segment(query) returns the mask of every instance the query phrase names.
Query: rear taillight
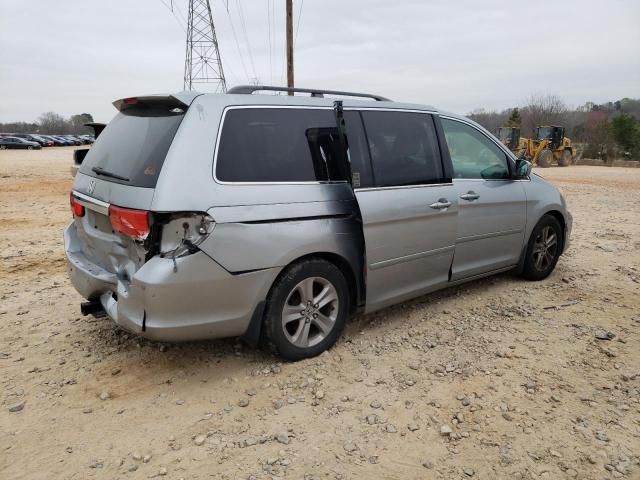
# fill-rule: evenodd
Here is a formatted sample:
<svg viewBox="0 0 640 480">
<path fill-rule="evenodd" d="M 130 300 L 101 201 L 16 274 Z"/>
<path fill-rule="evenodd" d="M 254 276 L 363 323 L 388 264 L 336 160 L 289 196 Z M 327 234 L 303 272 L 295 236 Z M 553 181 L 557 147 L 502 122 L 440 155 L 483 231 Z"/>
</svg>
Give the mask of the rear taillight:
<svg viewBox="0 0 640 480">
<path fill-rule="evenodd" d="M 137 210 L 119 207 L 111 205 L 108 213 L 110 222 L 113 230 L 128 236 L 136 240 L 145 240 L 150 231 L 149 218 L 149 212 L 141 210 Z"/>
<path fill-rule="evenodd" d="M 72 212 L 75 217 L 83 217 L 85 213 L 85 209 L 83 205 L 82 205 L 74 198 L 73 193 L 74 192 L 70 192 L 70 204 L 71 210 Z"/>
</svg>

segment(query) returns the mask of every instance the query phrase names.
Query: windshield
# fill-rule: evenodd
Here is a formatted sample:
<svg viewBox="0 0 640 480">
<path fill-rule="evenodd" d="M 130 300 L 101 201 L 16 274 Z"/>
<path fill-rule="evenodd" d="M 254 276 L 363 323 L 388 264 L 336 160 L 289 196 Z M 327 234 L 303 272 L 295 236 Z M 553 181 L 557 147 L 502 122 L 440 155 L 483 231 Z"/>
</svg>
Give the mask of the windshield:
<svg viewBox="0 0 640 480">
<path fill-rule="evenodd" d="M 174 109 L 164 106 L 129 108 L 117 114 L 100 135 L 87 155 L 79 171 L 84 174 L 113 182 L 134 186 L 151 188 L 155 187 L 164 160 L 178 128 L 184 116 L 182 109 Z"/>
<path fill-rule="evenodd" d="M 550 127 L 539 127 L 538 132 L 538 138 L 539 140 L 546 139 L 551 139 L 552 137 L 552 128 Z"/>
</svg>

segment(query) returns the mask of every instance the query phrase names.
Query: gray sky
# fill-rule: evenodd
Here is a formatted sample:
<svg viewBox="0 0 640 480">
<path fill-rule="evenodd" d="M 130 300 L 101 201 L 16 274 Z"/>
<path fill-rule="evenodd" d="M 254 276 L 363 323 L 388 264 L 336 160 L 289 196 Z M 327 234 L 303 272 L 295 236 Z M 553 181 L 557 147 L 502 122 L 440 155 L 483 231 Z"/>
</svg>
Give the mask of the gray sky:
<svg viewBox="0 0 640 480">
<path fill-rule="evenodd" d="M 429 104 L 464 114 L 476 108 L 499 109 L 520 104 L 532 93 L 555 93 L 573 107 L 588 101 L 602 102 L 627 97 L 640 97 L 640 0 L 497 0 L 305 0 L 296 45 L 296 86 L 373 92 L 398 100 Z M 185 30 L 160 0 L 0 0 L 0 121 L 33 121 L 44 111 L 55 111 L 65 116 L 89 111 L 97 121 L 107 121 L 116 113 L 110 103 L 120 97 L 182 90 Z M 228 85 L 243 84 L 256 77 L 263 83 L 284 85 L 284 0 L 211 0 Z M 271 24 L 272 44 L 269 49 L 268 4 L 276 14 Z M 241 1 L 248 41 L 248 49 L 239 14 Z M 173 0 L 184 16 L 188 0 Z M 297 23 L 301 0 L 294 0 L 294 19 Z M 242 57 L 238 51 L 231 26 L 235 29 Z"/>
</svg>

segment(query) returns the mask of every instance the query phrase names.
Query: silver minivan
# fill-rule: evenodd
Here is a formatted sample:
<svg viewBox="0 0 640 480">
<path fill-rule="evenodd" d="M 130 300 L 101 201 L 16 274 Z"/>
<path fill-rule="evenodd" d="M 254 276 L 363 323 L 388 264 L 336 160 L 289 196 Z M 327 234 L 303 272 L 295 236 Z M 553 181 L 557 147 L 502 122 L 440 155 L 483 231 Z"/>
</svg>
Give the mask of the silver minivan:
<svg viewBox="0 0 640 480">
<path fill-rule="evenodd" d="M 110 317 L 118 326 L 154 340 L 177 341 L 239 336 L 254 344 L 262 340 L 272 351 L 289 360 L 315 356 L 336 343 L 348 317 L 356 312 L 371 312 L 433 291 L 512 269 L 531 281 L 549 276 L 569 242 L 572 220 L 560 191 L 532 172 L 530 163 L 516 158 L 495 137 L 471 120 L 426 106 L 393 102 L 379 96 L 342 92 L 295 89 L 296 95 L 263 95 L 287 89 L 255 86 L 233 88 L 226 94 L 183 93 L 126 98 L 113 103 L 119 112 L 108 124 L 80 166 L 70 196 L 73 221 L 63 233 L 71 283 L 87 301 L 81 304 L 82 313 Z"/>
</svg>

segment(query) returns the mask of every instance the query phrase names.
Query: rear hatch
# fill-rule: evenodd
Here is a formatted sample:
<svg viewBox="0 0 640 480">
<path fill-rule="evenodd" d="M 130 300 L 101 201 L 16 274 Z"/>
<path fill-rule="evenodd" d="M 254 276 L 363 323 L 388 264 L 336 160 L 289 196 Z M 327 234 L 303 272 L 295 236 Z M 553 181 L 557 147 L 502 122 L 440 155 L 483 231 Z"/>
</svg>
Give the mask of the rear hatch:
<svg viewBox="0 0 640 480">
<path fill-rule="evenodd" d="M 113 102 L 119 112 L 100 134 L 82 162 L 71 193 L 71 203 L 80 248 L 90 262 L 123 280 L 129 279 L 148 258 L 152 243 L 151 234 L 153 218 L 148 210 L 163 164 L 176 133 L 194 96 L 187 102 L 172 96 L 154 96 L 129 98 Z"/>
<path fill-rule="evenodd" d="M 167 153 L 188 106 L 174 97 L 144 97 L 123 99 L 113 103 L 120 111 L 101 133 L 82 163 L 79 173 L 103 180 L 133 187 L 154 188 Z"/>
</svg>

